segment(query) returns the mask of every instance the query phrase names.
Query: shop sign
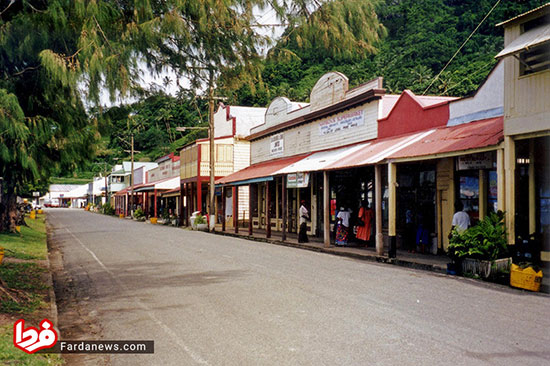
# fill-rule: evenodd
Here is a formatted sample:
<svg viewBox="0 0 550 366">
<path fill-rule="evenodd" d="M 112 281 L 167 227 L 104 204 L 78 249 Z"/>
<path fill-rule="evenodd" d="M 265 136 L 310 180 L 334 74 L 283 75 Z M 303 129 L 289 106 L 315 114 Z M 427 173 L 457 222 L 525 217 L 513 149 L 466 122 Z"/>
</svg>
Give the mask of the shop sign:
<svg viewBox="0 0 550 366">
<path fill-rule="evenodd" d="M 344 113 L 340 115 L 329 118 L 319 123 L 319 127 L 320 135 L 324 135 L 344 130 L 363 125 L 364 123 L 364 111 L 362 110 L 358 110 Z"/>
<path fill-rule="evenodd" d="M 458 157 L 458 170 L 470 170 L 485 169 L 489 169 L 493 168 L 493 154 L 489 153 L 484 153 L 467 155 Z"/>
<path fill-rule="evenodd" d="M 310 173 L 293 173 L 287 175 L 287 188 L 303 188 L 308 187 L 309 183 L 309 177 Z"/>
<path fill-rule="evenodd" d="M 275 156 L 282 155 L 284 151 L 284 143 L 283 134 L 281 133 L 270 137 L 270 154 L 271 156 Z"/>
</svg>

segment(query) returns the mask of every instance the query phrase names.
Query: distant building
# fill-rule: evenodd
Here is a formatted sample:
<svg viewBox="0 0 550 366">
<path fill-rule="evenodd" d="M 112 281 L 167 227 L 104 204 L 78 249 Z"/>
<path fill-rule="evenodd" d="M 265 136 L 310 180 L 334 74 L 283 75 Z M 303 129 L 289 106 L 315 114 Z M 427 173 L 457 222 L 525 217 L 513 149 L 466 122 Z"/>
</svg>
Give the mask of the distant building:
<svg viewBox="0 0 550 366">
<path fill-rule="evenodd" d="M 252 128 L 264 122 L 265 108 L 242 107 L 220 104 L 214 116 L 215 146 L 215 178 L 218 179 L 246 167 L 250 164 L 250 143 L 244 138 L 249 135 Z M 184 202 L 182 216 L 184 224 L 188 224 L 188 219 L 194 211 L 207 212 L 210 169 L 209 163 L 210 147 L 209 138 L 197 140 L 181 149 L 180 154 L 180 171 L 182 202 Z M 217 224 L 224 222 L 231 226 L 234 222 L 233 215 L 248 219 L 248 187 L 237 187 L 222 197 L 221 190 L 216 196 L 216 206 L 214 210 Z M 234 213 L 233 206 L 238 206 L 238 211 Z"/>
</svg>

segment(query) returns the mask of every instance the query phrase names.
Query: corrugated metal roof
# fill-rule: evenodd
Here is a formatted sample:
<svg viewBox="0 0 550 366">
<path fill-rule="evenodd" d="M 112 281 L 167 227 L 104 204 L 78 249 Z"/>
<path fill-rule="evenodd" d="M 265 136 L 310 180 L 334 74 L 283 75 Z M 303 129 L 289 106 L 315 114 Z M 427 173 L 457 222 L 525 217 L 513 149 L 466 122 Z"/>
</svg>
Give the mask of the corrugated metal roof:
<svg viewBox="0 0 550 366">
<path fill-rule="evenodd" d="M 432 133 L 418 140 L 414 143 L 387 156 L 387 158 L 393 159 L 414 157 L 464 151 L 471 149 L 481 148 L 496 145 L 503 139 L 503 116 L 479 121 L 473 122 L 451 127 L 445 127 L 437 129 Z"/>
<path fill-rule="evenodd" d="M 323 170 L 328 166 L 354 153 L 370 144 L 370 142 L 331 150 L 316 152 L 306 157 L 283 168 L 274 174 L 286 174 L 300 172 L 318 171 Z"/>
<path fill-rule="evenodd" d="M 533 14 L 542 10 L 542 12 L 548 12 L 550 8 L 550 2 L 549 2 L 538 7 L 516 16 L 512 18 L 502 22 L 495 25 L 496 27 L 508 24 L 509 23 L 514 22 L 526 16 Z"/>
<path fill-rule="evenodd" d="M 514 40 L 500 52 L 494 57 L 498 59 L 511 55 L 512 55 L 522 51 L 526 49 L 529 49 L 550 41 L 550 24 L 546 24 L 546 25 L 532 29 L 522 34 Z"/>
<path fill-rule="evenodd" d="M 225 184 L 265 177 L 271 176 L 280 170 L 302 159 L 310 154 L 308 153 L 290 157 L 277 159 L 255 164 L 231 174 L 224 177 L 216 181 L 216 184 Z"/>
<path fill-rule="evenodd" d="M 378 140 L 364 146 L 356 152 L 345 157 L 326 167 L 327 170 L 333 170 L 357 167 L 366 165 L 375 164 L 383 160 L 390 155 L 412 144 L 435 131 L 433 128 L 431 130 Z"/>
</svg>

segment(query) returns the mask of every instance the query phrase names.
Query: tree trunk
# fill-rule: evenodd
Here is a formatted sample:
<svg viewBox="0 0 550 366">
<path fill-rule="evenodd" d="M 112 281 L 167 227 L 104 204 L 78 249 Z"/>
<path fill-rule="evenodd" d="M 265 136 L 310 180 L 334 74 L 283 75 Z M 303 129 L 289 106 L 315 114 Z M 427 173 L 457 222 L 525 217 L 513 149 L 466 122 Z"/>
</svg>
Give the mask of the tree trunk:
<svg viewBox="0 0 550 366">
<path fill-rule="evenodd" d="M 16 232 L 15 226 L 22 220 L 24 224 L 23 217 L 19 218 L 19 213 L 17 207 L 16 200 L 16 196 L 14 192 L 7 187 L 6 192 L 0 192 L 2 196 L 0 202 L 0 232 Z"/>
</svg>

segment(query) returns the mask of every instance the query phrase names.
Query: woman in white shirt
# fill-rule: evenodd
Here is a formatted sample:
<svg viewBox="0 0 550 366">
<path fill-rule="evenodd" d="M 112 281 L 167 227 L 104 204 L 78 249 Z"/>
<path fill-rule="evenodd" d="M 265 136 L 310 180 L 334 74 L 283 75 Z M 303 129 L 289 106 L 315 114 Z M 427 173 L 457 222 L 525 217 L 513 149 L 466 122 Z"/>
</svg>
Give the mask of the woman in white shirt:
<svg viewBox="0 0 550 366">
<path fill-rule="evenodd" d="M 309 241 L 307 235 L 307 221 L 309 218 L 309 213 L 306 207 L 305 206 L 305 200 L 301 200 L 301 205 L 299 209 L 299 219 L 300 225 L 298 238 L 298 242 L 301 243 L 305 243 Z"/>
</svg>

